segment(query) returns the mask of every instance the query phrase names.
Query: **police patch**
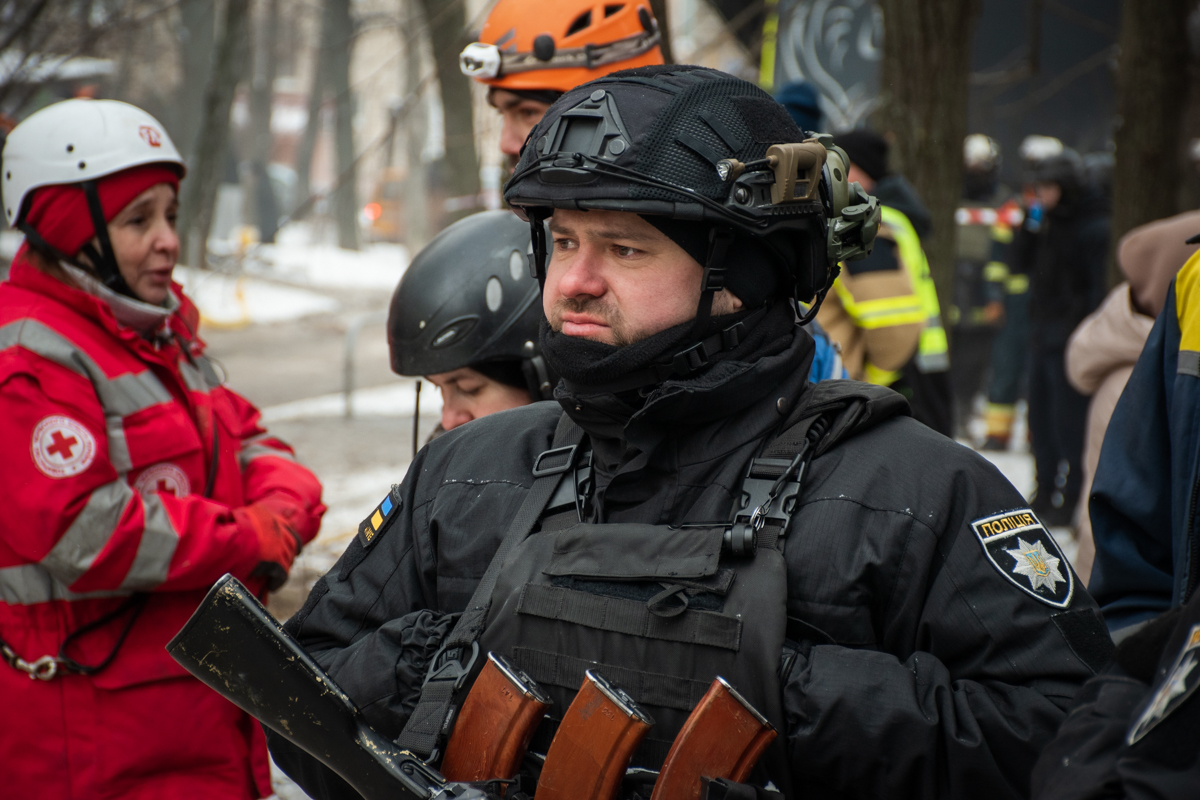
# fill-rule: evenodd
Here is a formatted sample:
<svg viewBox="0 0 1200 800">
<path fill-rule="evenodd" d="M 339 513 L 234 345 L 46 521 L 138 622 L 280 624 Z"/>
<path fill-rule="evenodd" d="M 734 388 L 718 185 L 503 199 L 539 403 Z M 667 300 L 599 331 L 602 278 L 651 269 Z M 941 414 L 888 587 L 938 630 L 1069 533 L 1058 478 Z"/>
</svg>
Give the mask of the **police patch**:
<svg viewBox="0 0 1200 800">
<path fill-rule="evenodd" d="M 390 527 L 403 504 L 402 499 L 398 497 L 397 487 L 393 487 L 393 489 L 360 525 L 358 532 L 358 538 L 363 548 L 369 548 Z"/>
<path fill-rule="evenodd" d="M 1074 575 L 1053 537 L 1029 508 L 1010 511 L 973 521 L 971 525 L 987 556 L 998 572 L 1024 592 L 1053 607 L 1066 608 L 1073 597 Z"/>
<path fill-rule="evenodd" d="M 1193 625 L 1172 667 L 1129 732 L 1127 738 L 1128 745 L 1133 745 L 1187 700 L 1200 685 L 1200 624 Z"/>
</svg>

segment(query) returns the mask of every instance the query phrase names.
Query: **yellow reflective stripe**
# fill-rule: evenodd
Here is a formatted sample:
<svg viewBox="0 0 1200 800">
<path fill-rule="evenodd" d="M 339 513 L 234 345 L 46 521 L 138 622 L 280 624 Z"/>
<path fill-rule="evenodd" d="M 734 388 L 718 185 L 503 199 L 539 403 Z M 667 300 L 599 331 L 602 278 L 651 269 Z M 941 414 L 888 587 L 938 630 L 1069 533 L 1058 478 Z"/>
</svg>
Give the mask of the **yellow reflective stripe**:
<svg viewBox="0 0 1200 800">
<path fill-rule="evenodd" d="M 986 264 L 983 271 L 983 277 L 985 281 L 992 282 L 1002 282 L 1008 277 L 1009 273 L 1007 265 L 998 261 L 991 261 Z"/>
<path fill-rule="evenodd" d="M 901 377 L 900 371 L 892 371 L 880 369 L 868 361 L 864 363 L 864 376 L 865 381 L 876 385 L 885 386 L 889 386 Z"/>
<path fill-rule="evenodd" d="M 1200 251 L 1196 252 L 1188 260 L 1177 275 L 1175 284 L 1176 298 L 1176 313 L 1181 335 L 1179 346 L 1180 351 L 1200 351 Z"/>
<path fill-rule="evenodd" d="M 834 284 L 834 289 L 844 309 L 859 328 L 867 330 L 900 325 L 925 323 L 925 313 L 918 298 L 913 294 L 881 298 L 865 301 L 856 301 L 851 293 L 839 279 Z"/>
<path fill-rule="evenodd" d="M 1013 231 L 1011 227 L 1003 223 L 997 223 L 991 227 L 990 231 L 992 240 L 1003 244 L 1009 244 L 1013 239 Z"/>
<path fill-rule="evenodd" d="M 1006 289 L 1009 294 L 1022 294 L 1028 291 L 1029 287 L 1029 279 L 1027 275 L 1023 274 L 1011 274 L 1005 282 Z"/>
<path fill-rule="evenodd" d="M 923 309 L 923 320 L 929 329 L 941 328 L 941 316 L 936 287 L 931 277 L 927 261 L 918 236 L 907 217 L 902 212 L 887 206 L 881 206 L 882 222 L 892 230 L 901 260 L 909 274 L 916 295 Z M 934 337 L 927 340 L 923 335 L 919 353 L 923 355 L 939 355 L 947 352 L 944 333 L 940 338 Z M 927 346 L 941 349 L 926 350 Z"/>
<path fill-rule="evenodd" d="M 948 352 L 948 345 L 947 336 L 944 328 L 940 325 L 934 327 L 930 326 L 923 329 L 921 333 L 919 352 L 924 355 L 937 354 Z"/>
</svg>

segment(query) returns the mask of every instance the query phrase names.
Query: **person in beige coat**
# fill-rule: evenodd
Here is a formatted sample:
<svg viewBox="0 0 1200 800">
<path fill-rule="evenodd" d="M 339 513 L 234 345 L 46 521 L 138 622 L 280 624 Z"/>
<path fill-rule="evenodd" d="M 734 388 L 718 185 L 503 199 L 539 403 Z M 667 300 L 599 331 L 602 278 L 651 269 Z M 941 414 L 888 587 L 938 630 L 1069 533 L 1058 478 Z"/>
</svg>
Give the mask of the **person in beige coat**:
<svg viewBox="0 0 1200 800">
<path fill-rule="evenodd" d="M 1115 407 L 1164 302 L 1171 280 L 1198 246 L 1185 244 L 1185 240 L 1200 232 L 1200 211 L 1192 211 L 1135 228 L 1122 238 L 1117 247 L 1118 265 L 1128 280 L 1115 287 L 1099 308 L 1084 320 L 1073 332 L 1066 351 L 1067 378 L 1077 391 L 1091 396 L 1083 461 L 1083 483 L 1080 503 L 1076 511 L 1078 551 L 1074 566 L 1086 585 L 1089 578 L 1095 553 L 1087 503 L 1105 432 Z"/>
</svg>

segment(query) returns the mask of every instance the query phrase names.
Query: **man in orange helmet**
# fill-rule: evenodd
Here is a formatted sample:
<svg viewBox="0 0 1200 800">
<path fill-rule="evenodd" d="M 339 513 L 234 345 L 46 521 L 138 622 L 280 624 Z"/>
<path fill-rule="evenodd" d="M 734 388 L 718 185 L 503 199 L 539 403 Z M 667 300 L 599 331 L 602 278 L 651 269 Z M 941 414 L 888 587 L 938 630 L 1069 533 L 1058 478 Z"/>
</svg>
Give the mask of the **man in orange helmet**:
<svg viewBox="0 0 1200 800">
<path fill-rule="evenodd" d="M 503 117 L 500 149 L 514 166 L 527 136 L 557 97 L 579 85 L 619 70 L 663 63 L 658 25 L 646 0 L 620 3 L 589 0 L 499 0 L 489 15 L 480 34 L 480 40 L 467 46 L 459 57 L 463 73 L 490 86 L 487 100 Z"/>
</svg>

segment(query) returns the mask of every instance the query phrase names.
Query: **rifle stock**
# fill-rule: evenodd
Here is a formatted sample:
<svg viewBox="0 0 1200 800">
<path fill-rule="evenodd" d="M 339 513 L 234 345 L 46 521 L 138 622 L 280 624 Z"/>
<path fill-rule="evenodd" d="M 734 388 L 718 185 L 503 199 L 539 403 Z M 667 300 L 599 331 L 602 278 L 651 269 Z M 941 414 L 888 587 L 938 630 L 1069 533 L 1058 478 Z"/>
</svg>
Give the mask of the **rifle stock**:
<svg viewBox="0 0 1200 800">
<path fill-rule="evenodd" d="M 777 736 L 771 724 L 722 678 L 718 677 L 686 721 L 672 745 L 655 786 L 651 800 L 700 800 L 702 793 L 702 778 L 726 778 L 738 784 L 745 780 L 765 750 Z"/>
<path fill-rule="evenodd" d="M 485 798 L 484 793 L 472 788 L 447 784 L 444 778 L 409 751 L 402 750 L 365 724 L 352 700 L 322 670 L 239 581 L 227 574 L 214 585 L 198 609 L 166 647 L 171 656 L 195 677 L 333 770 L 368 800 L 433 800 L 437 798 Z"/>
<path fill-rule="evenodd" d="M 565 714 L 547 753 L 536 791 L 536 800 L 610 800 L 616 795 L 634 752 L 654 722 L 626 693 L 610 684 L 598 674 L 588 670 L 581 688 Z"/>
<path fill-rule="evenodd" d="M 528 675 L 512 666 L 501 656 L 490 653 L 460 712 L 441 765 L 442 774 L 450 780 L 471 782 L 513 778 L 530 741 L 552 701 Z"/>
</svg>

